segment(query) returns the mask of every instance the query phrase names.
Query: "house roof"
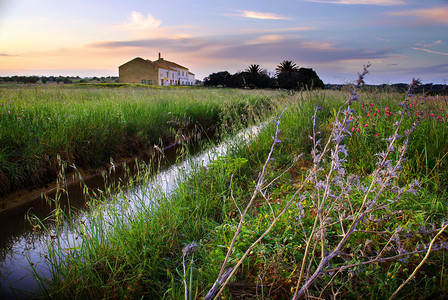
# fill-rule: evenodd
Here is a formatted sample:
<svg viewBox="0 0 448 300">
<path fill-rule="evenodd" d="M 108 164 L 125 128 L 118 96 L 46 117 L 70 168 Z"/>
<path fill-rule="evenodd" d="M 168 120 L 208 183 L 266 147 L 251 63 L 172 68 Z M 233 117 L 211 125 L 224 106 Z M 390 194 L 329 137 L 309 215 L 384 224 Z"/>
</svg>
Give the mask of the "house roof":
<svg viewBox="0 0 448 300">
<path fill-rule="evenodd" d="M 161 68 L 172 71 L 176 71 L 176 67 L 178 69 L 183 69 L 188 71 L 189 75 L 195 75 L 189 71 L 188 70 L 189 69 L 185 67 L 173 62 L 160 58 L 158 60 L 154 61 L 147 59 L 146 60 L 140 57 L 136 57 L 120 66 L 120 67 L 134 61 L 138 61 L 151 65 L 151 67 L 156 68 Z"/>
<path fill-rule="evenodd" d="M 185 67 L 173 62 L 163 59 L 164 58 L 160 58 L 157 60 L 153 62 L 156 63 L 172 68 L 178 68 L 187 70 L 189 69 Z"/>
<path fill-rule="evenodd" d="M 148 60 L 144 60 L 144 59 L 140 57 L 137 57 L 121 65 L 120 67 L 132 62 L 137 61 L 143 62 L 144 63 L 148 63 L 153 66 L 154 66 L 154 63 L 152 61 Z"/>
<path fill-rule="evenodd" d="M 166 70 L 177 71 L 168 65 L 159 63 L 160 62 L 154 61 L 153 63 L 159 68 L 168 69 Z"/>
</svg>

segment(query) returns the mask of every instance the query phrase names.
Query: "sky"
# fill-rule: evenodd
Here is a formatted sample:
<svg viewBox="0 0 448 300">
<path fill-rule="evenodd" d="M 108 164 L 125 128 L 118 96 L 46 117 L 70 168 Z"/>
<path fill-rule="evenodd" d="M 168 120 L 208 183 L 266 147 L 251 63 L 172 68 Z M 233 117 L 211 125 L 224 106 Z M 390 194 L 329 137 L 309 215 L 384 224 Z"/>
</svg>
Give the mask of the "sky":
<svg viewBox="0 0 448 300">
<path fill-rule="evenodd" d="M 354 81 L 364 65 L 371 63 L 370 72 L 365 81 L 369 84 L 409 83 L 414 78 L 419 78 L 424 83 L 448 83 L 448 0 L 284 0 L 280 1 L 248 0 L 178 0 L 164 1 L 142 0 L 81 0 L 71 1 L 49 0 L 0 0 L 0 76 L 25 75 L 54 75 L 87 77 L 98 76 L 118 76 L 118 66 L 137 57 L 156 61 L 159 52 L 163 58 L 185 66 L 201 80 L 212 73 L 222 71 L 233 73 L 245 70 L 250 64 L 256 64 L 273 74 L 277 65 L 286 60 L 294 61 L 298 67 L 313 68 L 325 83 L 344 84 Z"/>
</svg>

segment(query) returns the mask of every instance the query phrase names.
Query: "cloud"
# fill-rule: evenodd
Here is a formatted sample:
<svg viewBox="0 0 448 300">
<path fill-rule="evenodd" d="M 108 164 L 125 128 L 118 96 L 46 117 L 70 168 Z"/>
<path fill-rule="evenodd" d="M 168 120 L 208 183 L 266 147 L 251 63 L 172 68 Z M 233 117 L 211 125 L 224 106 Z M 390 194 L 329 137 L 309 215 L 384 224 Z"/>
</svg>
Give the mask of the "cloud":
<svg viewBox="0 0 448 300">
<path fill-rule="evenodd" d="M 285 59 L 293 60 L 300 64 L 304 62 L 317 65 L 334 64 L 350 61 L 362 61 L 363 63 L 397 57 L 397 50 L 391 48 L 376 50 L 345 47 L 327 41 L 311 40 L 303 39 L 296 37 L 273 34 L 255 36 L 242 34 L 237 34 L 219 38 L 213 36 L 183 38 L 161 38 L 114 41 L 106 41 L 88 45 L 98 49 L 105 49 L 109 52 L 126 51 L 135 51 L 132 53 L 146 53 L 162 51 L 173 54 L 197 57 L 203 61 L 207 61 L 229 65 L 244 64 L 252 61 L 277 63 Z"/>
<path fill-rule="evenodd" d="M 419 77 L 421 76 L 425 78 L 428 78 L 440 75 L 442 77 L 437 80 L 439 80 L 442 78 L 447 78 L 445 74 L 448 74 L 448 64 L 439 64 L 437 65 L 433 65 L 425 67 L 411 68 L 407 70 L 409 75 L 410 74 L 414 74 Z"/>
<path fill-rule="evenodd" d="M 18 55 L 13 55 L 5 53 L 0 53 L 0 57 L 14 57 Z"/>
<path fill-rule="evenodd" d="M 184 51 L 197 51 L 213 44 L 211 41 L 206 41 L 199 38 L 154 38 L 152 39 L 143 39 L 123 41 L 106 41 L 95 43 L 88 45 L 89 46 L 95 48 L 111 49 L 130 48 L 153 48 L 158 49 L 173 50 L 178 51 L 180 48 Z"/>
<path fill-rule="evenodd" d="M 335 65 L 341 62 L 354 61 L 361 61 L 365 63 L 369 61 L 381 60 L 397 56 L 395 49 L 384 49 L 375 51 L 368 49 L 360 49 L 340 47 L 327 42 L 291 39 L 285 39 L 275 43 L 257 44 L 253 43 L 239 44 L 236 43 L 214 48 L 214 50 L 206 54 L 210 57 L 224 61 L 240 62 L 261 61 L 275 63 L 285 59 L 296 61 L 300 65 L 303 63 L 317 65 Z"/>
<path fill-rule="evenodd" d="M 448 6 L 443 6 L 441 7 L 437 7 L 425 9 L 418 9 L 402 11 L 388 13 L 388 15 L 396 17 L 410 17 L 415 18 L 421 22 L 419 23 L 430 24 L 437 24 L 448 25 Z M 412 23 L 418 23 L 414 19 Z"/>
<path fill-rule="evenodd" d="M 427 49 L 424 48 L 412 47 L 412 49 L 417 50 L 423 51 L 435 54 L 446 55 L 448 55 L 448 53 L 444 52 L 440 52 Z"/>
<path fill-rule="evenodd" d="M 387 42 L 391 42 L 391 39 L 379 37 L 375 37 L 376 40 L 381 41 Z"/>
<path fill-rule="evenodd" d="M 240 17 L 253 19 L 270 20 L 287 20 L 291 18 L 288 18 L 288 17 L 276 14 L 263 12 L 259 12 L 242 10 L 236 10 L 237 13 L 228 15 Z"/>
<path fill-rule="evenodd" d="M 157 28 L 161 25 L 161 21 L 156 19 L 152 15 L 148 14 L 146 16 L 141 13 L 136 11 L 132 11 L 127 22 L 116 27 L 123 29 L 132 30 L 144 30 Z"/>
<path fill-rule="evenodd" d="M 239 31 L 246 34 L 274 34 L 287 33 L 291 33 L 303 31 L 308 31 L 316 29 L 315 27 L 307 26 L 304 26 L 300 27 L 293 27 L 273 28 L 269 29 L 263 28 L 264 29 L 244 28 L 243 28 Z"/>
<path fill-rule="evenodd" d="M 388 6 L 402 5 L 406 3 L 405 2 L 404 0 L 306 0 L 309 2 L 325 3 L 334 4 L 355 5 L 369 5 Z"/>
<path fill-rule="evenodd" d="M 261 44 L 272 43 L 276 43 L 280 42 L 284 40 L 284 37 L 280 35 L 264 35 L 248 41 L 245 43 L 249 45 Z"/>
<path fill-rule="evenodd" d="M 426 44 L 422 42 L 423 43 L 419 43 L 415 44 L 417 46 L 427 48 L 432 47 L 438 45 L 442 43 L 442 40 L 439 40 L 435 41 L 429 44 Z"/>
</svg>

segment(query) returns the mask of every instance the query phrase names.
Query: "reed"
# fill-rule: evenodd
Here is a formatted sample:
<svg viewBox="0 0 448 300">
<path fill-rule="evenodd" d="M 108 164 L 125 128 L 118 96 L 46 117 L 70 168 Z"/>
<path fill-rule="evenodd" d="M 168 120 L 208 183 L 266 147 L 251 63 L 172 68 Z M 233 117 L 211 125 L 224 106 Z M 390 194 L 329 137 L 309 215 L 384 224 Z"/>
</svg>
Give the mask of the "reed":
<svg viewBox="0 0 448 300">
<path fill-rule="evenodd" d="M 0 195 L 4 194 L 16 189 L 44 183 L 56 177 L 58 171 L 57 156 L 69 164 L 73 164 L 80 168 L 95 168 L 102 167 L 111 160 L 145 153 L 155 145 L 169 145 L 181 137 L 188 137 L 199 133 L 223 132 L 222 128 L 231 129 L 248 124 L 261 117 L 260 112 L 275 107 L 275 100 L 282 96 L 277 92 L 258 92 L 231 90 L 129 88 L 71 87 L 13 87 L 0 88 L 0 180 Z"/>
<path fill-rule="evenodd" d="M 49 262 L 52 269 L 52 279 L 39 278 L 44 296 L 58 298 L 134 298 L 139 297 L 172 299 L 212 297 L 220 288 L 225 297 L 275 298 L 279 299 L 304 297 L 381 298 L 397 295 L 401 297 L 429 297 L 447 293 L 446 225 L 448 210 L 446 182 L 446 160 L 447 108 L 443 99 L 426 99 L 423 107 L 430 112 L 414 111 L 410 93 L 404 95 L 393 93 L 362 93 L 360 87 L 348 96 L 350 109 L 346 109 L 347 99 L 343 94 L 331 91 L 301 92 L 288 99 L 288 108 L 276 122 L 271 122 L 253 139 L 241 138 L 230 145 L 231 152 L 207 165 L 196 164 L 191 173 L 181 173 L 172 192 L 167 195 L 154 186 L 142 190 L 130 187 L 125 192 L 93 203 L 97 208 L 83 220 L 69 219 L 83 243 L 68 247 L 57 238 L 49 244 Z M 152 172 L 143 167 L 135 182 L 146 182 Z M 127 193 L 134 193 L 139 200 L 129 204 Z M 273 116 L 266 108 L 262 113 Z M 437 108 L 437 116 L 430 115 Z M 415 279 L 406 280 L 415 273 Z"/>
</svg>

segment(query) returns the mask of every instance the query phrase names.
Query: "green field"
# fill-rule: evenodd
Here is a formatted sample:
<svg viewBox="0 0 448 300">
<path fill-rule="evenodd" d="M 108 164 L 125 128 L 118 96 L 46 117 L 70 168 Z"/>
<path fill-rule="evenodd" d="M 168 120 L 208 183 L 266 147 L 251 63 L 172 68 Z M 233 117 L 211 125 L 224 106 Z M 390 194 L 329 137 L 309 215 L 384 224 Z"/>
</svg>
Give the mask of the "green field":
<svg viewBox="0 0 448 300">
<path fill-rule="evenodd" d="M 215 90 L 178 88 L 167 89 L 145 88 L 133 85 L 118 87 L 114 85 L 80 85 L 67 86 L 44 86 L 8 85 L 0 86 L 0 196 L 17 189 L 47 183 L 56 178 L 59 168 L 58 156 L 65 163 L 81 168 L 101 168 L 112 159 L 127 158 L 147 152 L 155 145 L 166 146 L 184 137 L 190 137 L 198 132 L 207 133 L 220 133 L 246 125 L 260 118 L 261 114 L 274 108 L 278 99 L 284 97 L 278 92 L 266 91 L 255 92 L 220 89 Z"/>
<path fill-rule="evenodd" d="M 81 246 L 70 249 L 59 237 L 49 243 L 52 278 L 38 280 L 49 286 L 41 291 L 48 298 L 142 298 L 191 299 L 204 297 L 224 271 L 235 269 L 219 298 L 237 298 L 290 299 L 304 287 L 309 298 L 385 299 L 397 292 L 396 298 L 432 299 L 448 294 L 448 229 L 447 161 L 448 157 L 448 109 L 445 98 L 358 90 L 360 101 L 350 101 L 350 92 L 323 91 L 298 93 L 282 100 L 287 109 L 279 119 L 280 112 L 265 108 L 264 115 L 273 115 L 273 119 L 253 141 L 241 140 L 235 142 L 229 155 L 219 158 L 207 166 L 197 166 L 193 173 L 179 178 L 177 188 L 169 199 L 154 190 L 143 190 L 139 198 L 154 197 L 154 205 L 149 207 L 142 203 L 136 203 L 139 213 L 130 215 L 111 211 L 101 205 L 81 223 L 73 220 L 72 228 L 84 239 Z M 220 90 L 194 90 L 191 97 L 202 97 L 212 103 L 227 99 Z M 118 194 L 106 200 L 122 206 L 124 212 L 128 203 L 126 194 Z M 151 170 L 141 172 L 133 182 L 142 182 L 149 178 Z M 256 98 L 256 91 L 224 91 Z M 101 198 L 91 199 L 93 207 L 106 199 Z"/>
</svg>

